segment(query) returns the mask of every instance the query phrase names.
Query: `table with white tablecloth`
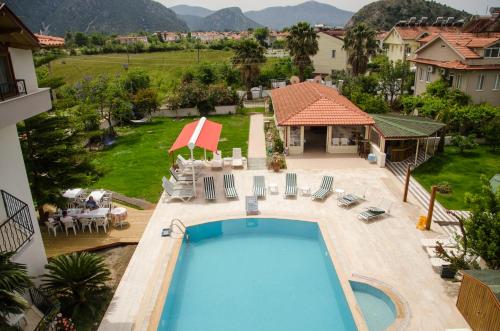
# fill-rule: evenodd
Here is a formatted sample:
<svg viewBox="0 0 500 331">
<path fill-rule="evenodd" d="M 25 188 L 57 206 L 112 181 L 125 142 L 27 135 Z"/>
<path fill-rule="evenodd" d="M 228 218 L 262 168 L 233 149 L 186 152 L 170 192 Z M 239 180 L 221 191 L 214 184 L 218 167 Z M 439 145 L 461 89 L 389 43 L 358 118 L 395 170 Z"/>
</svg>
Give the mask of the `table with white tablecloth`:
<svg viewBox="0 0 500 331">
<path fill-rule="evenodd" d="M 113 223 L 116 226 L 120 225 L 120 228 L 122 228 L 125 220 L 127 219 L 127 209 L 123 207 L 115 207 L 110 212 Z"/>
<path fill-rule="evenodd" d="M 99 209 L 85 211 L 82 213 L 69 215 L 78 219 L 87 218 L 91 219 L 94 218 L 99 218 L 106 217 L 110 211 L 109 208 L 97 208 Z"/>
</svg>

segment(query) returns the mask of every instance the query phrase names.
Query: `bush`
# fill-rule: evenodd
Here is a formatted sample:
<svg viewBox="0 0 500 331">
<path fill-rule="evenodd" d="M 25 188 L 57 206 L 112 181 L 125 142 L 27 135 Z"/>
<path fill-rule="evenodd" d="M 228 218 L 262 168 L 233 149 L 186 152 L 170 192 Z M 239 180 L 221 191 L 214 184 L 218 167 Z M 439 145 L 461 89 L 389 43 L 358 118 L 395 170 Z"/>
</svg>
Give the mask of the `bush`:
<svg viewBox="0 0 500 331">
<path fill-rule="evenodd" d="M 351 100 L 359 106 L 363 110 L 368 113 L 387 113 L 389 110 L 389 106 L 385 100 L 381 96 L 360 92 L 354 92 L 351 96 Z"/>
<path fill-rule="evenodd" d="M 150 78 L 148 74 L 143 70 L 133 70 L 128 72 L 125 78 L 123 83 L 124 89 L 128 92 L 132 94 L 136 94 L 138 90 L 142 89 L 146 89 L 150 87 Z"/>
<path fill-rule="evenodd" d="M 452 193 L 452 187 L 450 183 L 448 182 L 442 182 L 438 184 L 437 185 L 437 191 L 442 194 L 448 194 Z"/>
<path fill-rule="evenodd" d="M 474 135 L 464 136 L 460 135 L 456 135 L 452 137 L 451 143 L 459 149 L 462 154 L 466 151 L 469 151 L 477 148 L 479 146 L 478 145 L 475 141 L 476 136 Z"/>
</svg>

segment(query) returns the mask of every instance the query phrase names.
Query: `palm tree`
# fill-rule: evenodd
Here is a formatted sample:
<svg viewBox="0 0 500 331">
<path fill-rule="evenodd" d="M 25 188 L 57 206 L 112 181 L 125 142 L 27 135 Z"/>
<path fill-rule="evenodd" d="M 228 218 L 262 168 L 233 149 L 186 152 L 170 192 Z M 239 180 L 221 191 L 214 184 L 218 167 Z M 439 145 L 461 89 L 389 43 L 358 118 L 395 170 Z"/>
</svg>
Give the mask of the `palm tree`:
<svg viewBox="0 0 500 331">
<path fill-rule="evenodd" d="M 28 306 L 28 302 L 20 295 L 28 288 L 32 285 L 32 283 L 27 273 L 26 266 L 21 264 L 10 261 L 10 260 L 14 253 L 10 252 L 0 253 L 0 326 L 5 325 L 7 321 L 6 320 L 7 315 L 12 314 L 21 314 Z"/>
<path fill-rule="evenodd" d="M 110 272 L 105 263 L 103 257 L 92 253 L 84 252 L 80 253 L 74 253 L 58 256 L 52 259 L 46 266 L 47 272 L 43 277 L 43 287 L 55 295 L 61 301 L 61 309 L 65 315 L 77 319 L 87 316 L 94 316 L 97 308 L 101 306 L 103 297 L 108 293 L 109 289 L 106 283 L 110 280 Z"/>
<path fill-rule="evenodd" d="M 377 51 L 378 47 L 375 37 L 376 32 L 364 23 L 360 23 L 350 29 L 348 29 L 345 35 L 343 48 L 348 52 L 348 62 L 351 66 L 353 75 L 357 76 L 366 72 L 370 56 L 375 55 Z"/>
<path fill-rule="evenodd" d="M 242 81 L 244 82 L 247 92 L 247 99 L 251 100 L 252 96 L 251 89 L 252 85 L 260 73 L 260 65 L 265 63 L 266 59 L 264 55 L 264 48 L 256 41 L 252 39 L 244 39 L 235 46 L 235 54 L 232 60 L 233 64 L 239 69 Z"/>
<path fill-rule="evenodd" d="M 300 80 L 303 81 L 305 69 L 312 64 L 310 57 L 316 54 L 319 48 L 318 43 L 318 36 L 313 27 L 312 27 L 306 22 L 300 22 L 290 28 L 289 34 L 286 38 L 286 47 L 289 51 L 293 59 L 293 63 L 298 67 Z"/>
</svg>

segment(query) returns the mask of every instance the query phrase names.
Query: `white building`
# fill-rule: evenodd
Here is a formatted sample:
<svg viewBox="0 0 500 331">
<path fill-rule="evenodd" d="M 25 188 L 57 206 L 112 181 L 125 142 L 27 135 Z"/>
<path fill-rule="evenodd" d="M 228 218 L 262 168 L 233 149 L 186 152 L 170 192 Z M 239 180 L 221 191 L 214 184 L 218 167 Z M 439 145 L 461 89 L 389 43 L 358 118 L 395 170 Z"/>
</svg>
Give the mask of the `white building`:
<svg viewBox="0 0 500 331">
<path fill-rule="evenodd" d="M 0 7 L 0 141 L 0 190 L 2 198 L 0 205 L 0 251 L 16 252 L 12 260 L 26 265 L 30 276 L 38 276 L 43 273 L 47 260 L 36 216 L 27 176 L 16 125 L 19 122 L 51 109 L 50 89 L 38 87 L 32 55 L 32 50 L 40 47 L 37 39 L 26 27 L 3 3 Z"/>
<path fill-rule="evenodd" d="M 343 49 L 345 30 L 337 29 L 335 30 L 324 30 L 318 32 L 318 51 L 312 58 L 314 69 L 314 73 L 325 75 L 330 75 L 333 70 L 342 71 L 348 69 L 347 52 Z"/>
</svg>

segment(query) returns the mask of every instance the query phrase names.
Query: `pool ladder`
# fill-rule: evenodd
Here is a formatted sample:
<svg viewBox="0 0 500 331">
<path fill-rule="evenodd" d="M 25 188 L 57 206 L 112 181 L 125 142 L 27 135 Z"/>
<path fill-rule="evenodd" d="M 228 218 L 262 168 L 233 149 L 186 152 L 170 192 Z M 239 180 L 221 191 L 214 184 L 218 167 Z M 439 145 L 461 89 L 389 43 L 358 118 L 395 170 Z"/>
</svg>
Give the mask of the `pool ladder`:
<svg viewBox="0 0 500 331">
<path fill-rule="evenodd" d="M 170 233 L 174 233 L 174 228 L 177 228 L 186 240 L 189 240 L 189 235 L 186 230 L 187 230 L 187 228 L 183 222 L 179 219 L 177 218 L 173 218 L 171 221 L 169 228 L 170 229 Z"/>
</svg>

